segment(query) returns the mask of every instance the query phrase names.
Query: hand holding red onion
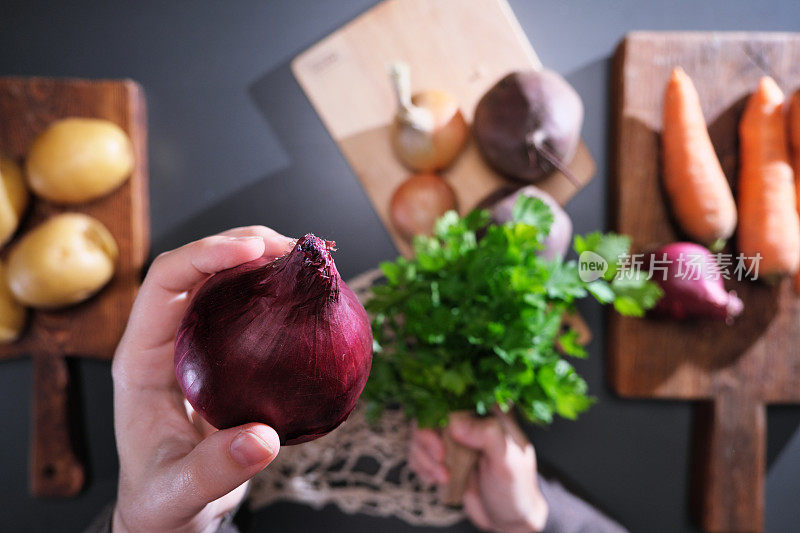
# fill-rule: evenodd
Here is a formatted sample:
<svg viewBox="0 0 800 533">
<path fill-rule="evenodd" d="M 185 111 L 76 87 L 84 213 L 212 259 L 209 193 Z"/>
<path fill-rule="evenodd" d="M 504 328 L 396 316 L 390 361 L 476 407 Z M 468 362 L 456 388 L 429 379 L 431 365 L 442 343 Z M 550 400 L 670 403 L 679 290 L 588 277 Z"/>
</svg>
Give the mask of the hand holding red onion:
<svg viewBox="0 0 800 533">
<path fill-rule="evenodd" d="M 354 408 L 368 377 L 372 359 L 372 334 L 367 314 L 355 295 L 342 280 L 330 254 L 334 243 L 309 234 L 300 239 L 290 253 L 272 261 L 263 258 L 217 273 L 206 281 L 194 296 L 179 328 L 175 349 L 175 371 L 180 386 L 192 407 L 216 428 L 228 428 L 251 422 L 262 422 L 276 429 L 282 445 L 298 444 L 321 437 L 341 424 Z"/>
</svg>

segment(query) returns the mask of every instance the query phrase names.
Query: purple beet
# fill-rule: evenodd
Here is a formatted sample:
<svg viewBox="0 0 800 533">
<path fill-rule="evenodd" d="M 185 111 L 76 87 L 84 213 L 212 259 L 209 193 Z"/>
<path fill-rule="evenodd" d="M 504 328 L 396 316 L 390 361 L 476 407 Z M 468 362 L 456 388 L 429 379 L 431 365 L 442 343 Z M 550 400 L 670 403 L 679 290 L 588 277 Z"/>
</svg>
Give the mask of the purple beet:
<svg viewBox="0 0 800 533">
<path fill-rule="evenodd" d="M 548 205 L 552 212 L 554 219 L 550 232 L 544 241 L 544 248 L 539 255 L 544 258 L 550 260 L 557 258 L 563 258 L 567 252 L 572 241 L 572 234 L 573 226 L 569 216 L 553 197 L 538 187 L 531 185 L 516 189 L 502 189 L 490 195 L 479 204 L 480 208 L 489 209 L 491 213 L 491 223 L 496 224 L 504 224 L 512 219 L 513 208 L 520 195 L 539 198 Z"/>
<path fill-rule="evenodd" d="M 659 284 L 664 291 L 664 295 L 653 309 L 653 313 L 680 319 L 703 317 L 722 320 L 729 324 L 743 311 L 743 302 L 737 296 L 735 291 L 726 292 L 723 283 L 722 273 L 714 256 L 708 249 L 698 244 L 687 242 L 677 242 L 663 246 L 645 257 L 645 264 L 652 276 L 652 280 Z"/>
</svg>

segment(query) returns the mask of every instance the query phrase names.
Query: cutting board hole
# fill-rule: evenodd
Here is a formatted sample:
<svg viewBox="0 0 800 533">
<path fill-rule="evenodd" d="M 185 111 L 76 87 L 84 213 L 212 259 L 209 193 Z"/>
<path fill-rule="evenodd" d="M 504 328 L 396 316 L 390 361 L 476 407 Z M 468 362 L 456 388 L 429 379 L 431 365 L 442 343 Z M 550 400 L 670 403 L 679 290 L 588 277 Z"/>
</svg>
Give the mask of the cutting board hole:
<svg viewBox="0 0 800 533">
<path fill-rule="evenodd" d="M 45 466 L 42 470 L 43 476 L 48 479 L 52 479 L 55 475 L 56 471 L 55 467 L 51 464 Z"/>
</svg>

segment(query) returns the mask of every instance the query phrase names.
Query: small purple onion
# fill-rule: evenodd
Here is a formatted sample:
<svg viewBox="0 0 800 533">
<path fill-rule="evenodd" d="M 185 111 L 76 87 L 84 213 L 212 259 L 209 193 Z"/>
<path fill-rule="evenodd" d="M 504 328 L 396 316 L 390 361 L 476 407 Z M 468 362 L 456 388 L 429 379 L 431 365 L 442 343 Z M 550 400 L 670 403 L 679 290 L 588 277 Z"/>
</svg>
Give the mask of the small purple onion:
<svg viewBox="0 0 800 533">
<path fill-rule="evenodd" d="M 652 280 L 659 284 L 665 293 L 651 312 L 679 319 L 702 317 L 723 320 L 730 324 L 743 310 L 743 303 L 734 290 L 726 292 L 723 283 L 722 273 L 713 254 L 706 248 L 698 244 L 687 242 L 676 242 L 661 247 L 646 257 L 645 264 L 652 276 Z"/>
</svg>

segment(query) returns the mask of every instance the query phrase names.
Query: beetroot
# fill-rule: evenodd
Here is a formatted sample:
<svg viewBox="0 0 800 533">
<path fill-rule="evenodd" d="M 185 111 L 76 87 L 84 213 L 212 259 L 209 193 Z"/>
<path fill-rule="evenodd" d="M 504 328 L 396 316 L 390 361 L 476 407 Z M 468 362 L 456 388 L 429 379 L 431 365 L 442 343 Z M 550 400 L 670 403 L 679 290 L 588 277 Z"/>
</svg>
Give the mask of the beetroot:
<svg viewBox="0 0 800 533">
<path fill-rule="evenodd" d="M 583 119 L 583 105 L 579 96 L 572 86 L 557 73 L 549 70 L 529 70 L 510 73 L 495 84 L 481 99 L 475 109 L 473 124 L 474 137 L 481 152 L 488 163 L 498 172 L 512 178 L 526 182 L 534 182 L 541 179 L 556 169 L 561 170 L 576 186 L 580 185 L 566 167 L 572 158 L 578 146 Z"/>
<path fill-rule="evenodd" d="M 193 408 L 215 427 L 221 429 L 259 421 L 272 426 L 283 444 L 297 444 L 318 438 L 333 430 L 348 417 L 367 381 L 372 359 L 372 334 L 367 314 L 355 295 L 341 279 L 330 254 L 334 244 L 309 234 L 301 238 L 290 253 L 272 261 L 261 259 L 215 274 L 204 283 L 193 298 L 179 328 L 175 349 L 175 369 L 179 385 Z"/>
<path fill-rule="evenodd" d="M 723 320 L 730 324 L 743 310 L 743 302 L 737 296 L 735 291 L 726 292 L 724 288 L 722 274 L 714 256 L 708 249 L 698 244 L 686 242 L 676 242 L 664 246 L 647 256 L 645 263 L 652 276 L 652 280 L 659 284 L 664 291 L 664 295 L 653 309 L 653 313 L 664 315 L 679 319 L 702 317 Z"/>
<path fill-rule="evenodd" d="M 555 199 L 546 192 L 536 186 L 531 185 L 515 190 L 502 189 L 490 195 L 480 204 L 481 208 L 489 209 L 491 213 L 491 223 L 500 225 L 512 220 L 513 209 L 520 195 L 539 198 L 549 206 L 554 218 L 550 231 L 543 243 L 545 248 L 538 254 L 544 258 L 550 260 L 557 258 L 563 258 L 567 252 L 572 242 L 572 232 L 573 228 L 571 220 L 568 215 Z"/>
</svg>

